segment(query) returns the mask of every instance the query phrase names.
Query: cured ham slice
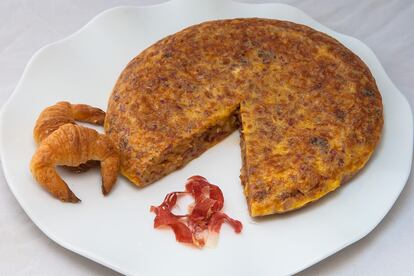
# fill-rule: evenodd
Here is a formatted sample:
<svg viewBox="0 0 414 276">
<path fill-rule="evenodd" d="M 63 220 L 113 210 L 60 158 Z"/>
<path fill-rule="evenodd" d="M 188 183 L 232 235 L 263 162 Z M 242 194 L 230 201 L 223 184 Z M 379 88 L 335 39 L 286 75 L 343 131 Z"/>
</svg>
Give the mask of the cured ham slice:
<svg viewBox="0 0 414 276">
<path fill-rule="evenodd" d="M 185 192 L 172 192 L 167 194 L 161 205 L 157 206 L 151 206 L 150 211 L 156 214 L 154 221 L 154 228 L 159 228 L 165 226 L 170 227 L 174 232 L 177 242 L 190 243 L 198 247 L 203 247 L 206 243 L 208 237 L 217 235 L 220 231 L 222 224 L 226 222 L 233 228 L 236 233 L 240 233 L 242 229 L 242 222 L 231 218 L 220 210 L 224 207 L 224 197 L 221 189 L 217 186 L 208 182 L 204 177 L 198 176 L 193 176 L 188 179 L 185 188 Z M 171 211 L 177 203 L 178 196 L 187 194 L 194 198 L 194 203 L 190 205 L 189 213 L 185 215 L 176 215 Z"/>
</svg>

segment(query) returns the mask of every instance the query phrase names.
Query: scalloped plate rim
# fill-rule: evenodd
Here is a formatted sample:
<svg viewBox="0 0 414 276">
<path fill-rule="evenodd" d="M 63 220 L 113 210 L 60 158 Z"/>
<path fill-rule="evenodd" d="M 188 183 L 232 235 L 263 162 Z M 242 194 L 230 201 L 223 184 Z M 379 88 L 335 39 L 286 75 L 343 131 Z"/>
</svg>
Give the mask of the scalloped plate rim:
<svg viewBox="0 0 414 276">
<path fill-rule="evenodd" d="M 103 20 L 109 14 L 121 9 L 149 9 L 180 1 L 181 0 L 170 0 L 156 4 L 139 6 L 127 5 L 122 5 L 110 8 L 103 11 L 98 14 L 91 19 L 83 26 L 78 30 L 68 36 L 46 45 L 37 50 L 29 60 L 15 88 L 2 107 L 0 111 L 0 150 L 4 145 L 2 132 L 4 128 L 4 117 L 8 107 L 13 100 L 23 82 L 24 82 L 27 74 L 31 69 L 32 64 L 38 59 L 40 55 L 56 45 L 63 44 L 69 40 L 76 39 L 78 35 L 84 32 L 88 32 L 89 27 L 99 20 Z M 83 249 L 61 240 L 52 233 L 49 232 L 45 226 L 39 221 L 31 215 L 30 207 L 17 195 L 13 185 L 8 181 L 9 177 L 8 172 L 5 167 L 3 149 L 0 152 L 0 159 L 7 184 L 20 205 L 27 215 L 40 230 L 53 241 L 65 248 L 80 255 L 123 274 L 130 274 L 132 271 L 124 271 L 122 268 L 112 264 L 110 260 L 96 255 L 92 252 Z M 233 0 L 226 0 L 226 1 L 244 5 L 253 5 L 284 6 L 295 11 L 308 19 L 318 26 L 327 30 L 335 35 L 335 38 L 342 37 L 353 40 L 362 46 L 367 51 L 375 57 L 375 60 L 378 64 L 385 77 L 387 82 L 393 86 L 395 91 L 398 91 L 398 95 L 404 103 L 410 114 L 409 123 L 412 129 L 413 122 L 412 117 L 412 110 L 404 94 L 397 88 L 389 77 L 384 68 L 375 54 L 365 43 L 351 36 L 337 32 L 329 28 L 317 21 L 301 10 L 293 6 L 287 4 L 266 2 L 267 3 L 250 3 L 240 2 Z M 324 256 L 315 260 L 292 272 L 292 274 L 299 272 L 342 250 L 346 247 L 358 241 L 368 235 L 384 218 L 392 207 L 404 188 L 408 179 L 411 170 L 409 169 L 404 177 L 404 184 L 388 209 L 383 215 L 381 219 L 374 225 L 365 232 L 356 237 L 342 246 L 338 247 L 336 251 L 328 253 Z M 412 155 L 409 164 L 411 168 L 412 159 Z M 409 152 L 412 152 L 412 144 Z"/>
</svg>

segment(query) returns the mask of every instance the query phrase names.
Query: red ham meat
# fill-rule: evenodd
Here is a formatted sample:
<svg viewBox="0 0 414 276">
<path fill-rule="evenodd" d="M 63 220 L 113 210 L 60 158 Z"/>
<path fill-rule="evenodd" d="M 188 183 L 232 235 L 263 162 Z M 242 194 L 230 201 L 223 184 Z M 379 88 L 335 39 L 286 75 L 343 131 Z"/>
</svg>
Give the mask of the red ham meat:
<svg viewBox="0 0 414 276">
<path fill-rule="evenodd" d="M 177 201 L 177 195 L 182 193 L 173 192 L 168 194 L 165 198 L 163 203 L 157 207 L 151 206 L 150 210 L 156 214 L 154 221 L 154 227 L 157 228 L 163 226 L 167 226 L 171 227 L 175 234 L 177 241 L 187 243 L 192 243 L 193 239 L 192 238 L 192 233 L 183 221 L 179 221 L 186 216 L 182 216 L 174 215 L 171 211 Z"/>
<path fill-rule="evenodd" d="M 152 205 L 150 211 L 156 214 L 154 221 L 154 228 L 158 228 L 164 226 L 170 227 L 174 232 L 177 242 L 190 243 L 198 247 L 202 247 L 206 244 L 206 240 L 209 234 L 218 234 L 223 223 L 227 222 L 233 228 L 236 233 L 240 233 L 242 229 L 242 222 L 231 218 L 221 211 L 224 204 L 224 197 L 222 192 L 219 187 L 208 182 L 204 177 L 198 176 L 192 176 L 187 181 L 184 192 L 174 192 L 167 194 L 162 204 L 156 207 Z M 187 194 L 193 196 L 194 200 L 194 204 L 192 204 L 188 214 L 184 215 L 176 215 L 171 212 L 177 202 L 178 196 Z"/>
</svg>

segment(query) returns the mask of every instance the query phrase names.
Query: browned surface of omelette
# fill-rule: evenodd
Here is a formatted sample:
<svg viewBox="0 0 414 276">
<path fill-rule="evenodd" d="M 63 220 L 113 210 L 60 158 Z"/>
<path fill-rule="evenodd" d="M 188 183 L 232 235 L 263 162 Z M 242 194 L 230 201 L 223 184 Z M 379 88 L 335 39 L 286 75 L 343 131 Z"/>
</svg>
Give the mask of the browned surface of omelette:
<svg viewBox="0 0 414 276">
<path fill-rule="evenodd" d="M 121 172 L 138 186 L 146 185 L 181 167 L 235 130 L 240 127 L 243 166 L 241 170 L 241 177 L 251 216 L 259 216 L 284 212 L 298 208 L 327 194 L 361 169 L 368 160 L 380 138 L 383 122 L 382 100 L 374 79 L 365 64 L 354 54 L 333 38 L 305 26 L 283 21 L 256 18 L 212 21 L 190 27 L 161 40 L 141 53 L 130 62 L 120 76 L 110 98 L 105 125 L 105 129 L 118 145 L 122 154 Z"/>
</svg>

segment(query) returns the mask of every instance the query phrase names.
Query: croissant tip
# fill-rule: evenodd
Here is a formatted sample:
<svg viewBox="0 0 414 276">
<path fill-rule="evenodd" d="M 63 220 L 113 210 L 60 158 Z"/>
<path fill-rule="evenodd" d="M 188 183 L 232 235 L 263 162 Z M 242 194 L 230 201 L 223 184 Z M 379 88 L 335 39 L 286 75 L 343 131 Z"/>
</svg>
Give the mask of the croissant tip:
<svg viewBox="0 0 414 276">
<path fill-rule="evenodd" d="M 82 201 L 73 193 L 73 192 L 69 190 L 69 191 L 63 194 L 54 194 L 56 198 L 58 198 L 60 201 L 68 203 L 77 203 Z"/>
<path fill-rule="evenodd" d="M 74 203 L 78 203 L 82 201 L 77 197 L 76 196 L 76 195 L 72 193 L 69 198 L 67 202 Z"/>
<path fill-rule="evenodd" d="M 103 185 L 102 187 L 102 192 L 104 196 L 107 196 L 109 194 L 110 190 L 107 190 Z"/>
<path fill-rule="evenodd" d="M 74 199 L 72 199 L 68 202 L 75 203 L 79 203 L 82 201 L 78 198 Z"/>
</svg>

